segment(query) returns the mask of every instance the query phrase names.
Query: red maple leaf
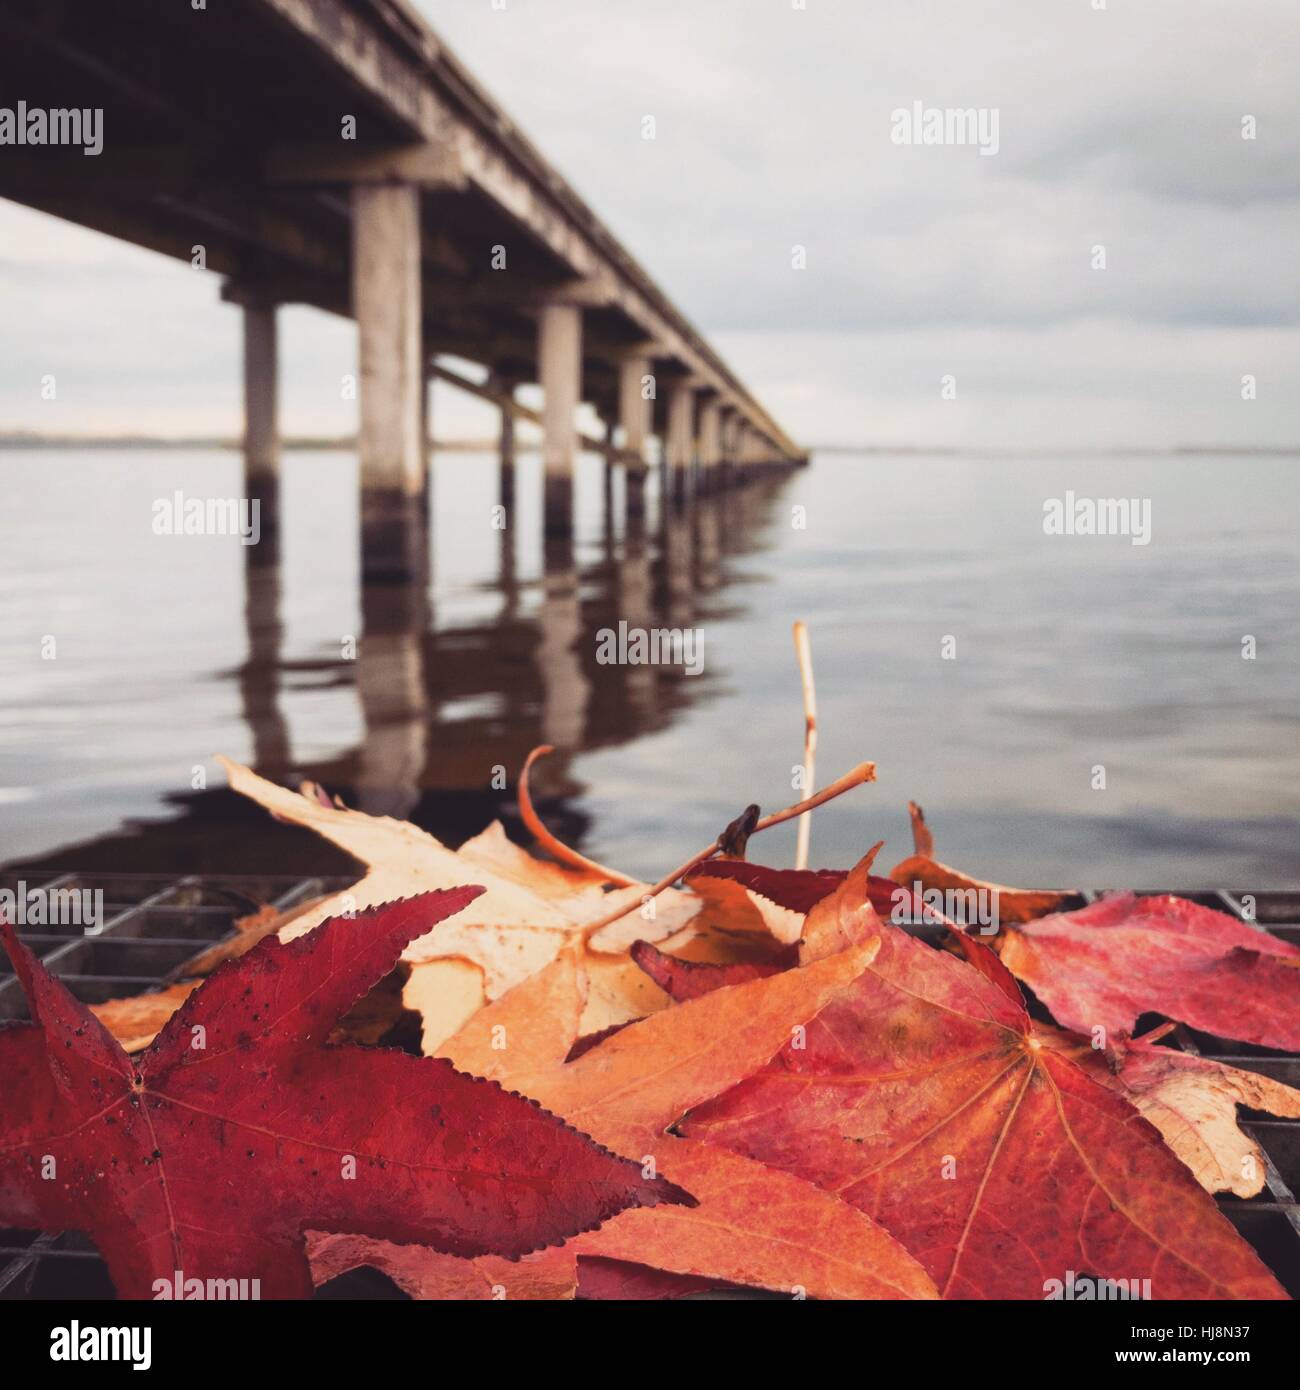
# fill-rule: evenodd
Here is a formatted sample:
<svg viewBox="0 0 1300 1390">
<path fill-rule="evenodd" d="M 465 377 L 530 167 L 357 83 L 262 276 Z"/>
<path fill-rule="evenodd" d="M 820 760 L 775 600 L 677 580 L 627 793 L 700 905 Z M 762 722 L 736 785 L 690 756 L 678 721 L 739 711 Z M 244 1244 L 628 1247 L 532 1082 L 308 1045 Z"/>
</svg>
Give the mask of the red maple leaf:
<svg viewBox="0 0 1300 1390">
<path fill-rule="evenodd" d="M 1221 913 L 1174 896 L 1142 897 L 1120 892 L 1082 909 L 1025 922 L 1004 933 L 1001 957 L 1015 975 L 1029 986 L 1061 1025 L 1084 1034 L 1099 1026 L 1114 1034 L 1130 1032 L 1141 1013 L 1154 1011 L 1216 1036 L 1291 1051 L 1300 1050 L 1300 948 Z"/>
<path fill-rule="evenodd" d="M 962 933 L 958 939 L 967 960 L 934 949 L 886 925 L 877 959 L 760 1073 L 690 1113 L 678 1130 L 825 1186 L 878 1221 L 924 1265 L 946 1297 L 1042 1299 L 1077 1275 L 1137 1281 L 1139 1292 L 1159 1298 L 1278 1298 L 1286 1295 L 1152 1126 L 1132 1106 L 1036 1038 L 1014 981 L 990 950 Z"/>
<path fill-rule="evenodd" d="M 130 1057 L 76 998 L 40 964 L 6 921 L 0 933 L 24 990 L 33 1022 L 0 1029 L 0 1226 L 86 1233 L 98 1245 L 120 1296 L 148 1297 L 179 1270 L 186 1280 L 260 1279 L 262 1297 L 308 1297 L 312 1291 L 303 1230 L 367 1234 L 465 1256 L 517 1256 L 591 1228 L 630 1206 L 691 1200 L 668 1182 L 644 1180 L 639 1166 L 613 1155 L 539 1106 L 490 1082 L 457 1073 L 448 1062 L 377 1048 L 326 1045 L 327 1034 L 343 1013 L 392 968 L 404 946 L 477 897 L 482 889 L 467 887 L 429 893 L 324 924 L 290 944 L 271 939 L 214 973 L 171 1019 L 146 1052 Z"/>
</svg>

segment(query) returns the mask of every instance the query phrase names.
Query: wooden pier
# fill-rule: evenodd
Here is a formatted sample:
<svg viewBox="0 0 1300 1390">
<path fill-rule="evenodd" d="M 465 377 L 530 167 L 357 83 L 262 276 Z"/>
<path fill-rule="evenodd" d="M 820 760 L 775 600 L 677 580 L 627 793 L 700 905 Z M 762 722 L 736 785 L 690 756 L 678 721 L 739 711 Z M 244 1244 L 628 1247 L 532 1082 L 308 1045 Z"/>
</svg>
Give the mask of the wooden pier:
<svg viewBox="0 0 1300 1390">
<path fill-rule="evenodd" d="M 502 499 L 509 493 L 516 416 L 530 416 L 513 395 L 521 383 L 540 384 L 547 536 L 562 537 L 571 529 L 574 456 L 592 446 L 625 471 L 628 515 L 644 509 L 644 480 L 656 436 L 666 496 L 677 501 L 802 461 L 800 450 L 716 352 L 405 0 L 131 0 L 0 0 L 0 91 L 30 107 L 102 109 L 102 152 L 53 145 L 0 147 L 0 196 L 170 255 L 223 276 L 222 296 L 244 311 L 246 482 L 274 536 L 279 464 L 276 309 L 283 304 L 308 304 L 357 319 L 362 560 L 366 580 L 407 582 L 418 577 L 427 545 L 427 394 L 431 378 L 456 379 L 502 407 Z M 575 410 L 585 401 L 609 427 L 604 440 L 580 439 Z M 486 367 L 486 386 L 456 377 L 438 362 L 446 354 Z"/>
</svg>

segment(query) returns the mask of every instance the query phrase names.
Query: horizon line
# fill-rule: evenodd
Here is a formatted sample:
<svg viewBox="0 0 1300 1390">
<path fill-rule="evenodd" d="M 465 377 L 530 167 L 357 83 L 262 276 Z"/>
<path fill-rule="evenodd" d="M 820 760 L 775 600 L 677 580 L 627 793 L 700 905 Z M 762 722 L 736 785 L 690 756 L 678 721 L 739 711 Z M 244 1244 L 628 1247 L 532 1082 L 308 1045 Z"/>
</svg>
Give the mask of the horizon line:
<svg viewBox="0 0 1300 1390">
<path fill-rule="evenodd" d="M 1300 444 L 1185 443 L 1168 445 L 1130 444 L 1101 445 L 1029 444 L 901 444 L 841 441 L 804 444 L 808 455 L 899 454 L 923 456 L 1022 455 L 1044 454 L 1104 457 L 1111 456 L 1174 456 L 1222 454 L 1276 456 L 1300 456 Z M 144 448 L 161 450 L 207 448 L 238 452 L 244 446 L 241 437 L 224 435 L 64 434 L 21 430 L 0 431 L 0 450 L 19 450 L 25 448 L 84 448 L 93 449 Z M 352 450 L 357 447 L 356 435 L 330 436 L 284 435 L 280 446 L 286 451 Z M 497 452 L 500 443 L 495 436 L 430 441 L 429 450 L 447 452 Z M 539 452 L 540 444 L 520 441 L 516 453 Z"/>
</svg>

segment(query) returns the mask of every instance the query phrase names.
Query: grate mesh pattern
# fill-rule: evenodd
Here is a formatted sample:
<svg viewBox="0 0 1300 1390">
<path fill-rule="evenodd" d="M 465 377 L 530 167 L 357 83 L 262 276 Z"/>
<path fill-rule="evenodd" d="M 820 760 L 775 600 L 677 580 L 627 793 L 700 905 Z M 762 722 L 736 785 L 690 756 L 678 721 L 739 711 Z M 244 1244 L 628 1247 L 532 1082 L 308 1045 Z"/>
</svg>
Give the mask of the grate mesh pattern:
<svg viewBox="0 0 1300 1390">
<path fill-rule="evenodd" d="M 0 875 L 0 887 L 16 890 L 102 890 L 104 897 L 102 930 L 88 936 L 79 925 L 63 927 L 34 925 L 20 929 L 20 935 L 77 997 L 88 1003 L 137 994 L 185 976 L 186 963 L 207 946 L 233 933 L 235 920 L 269 903 L 281 910 L 350 884 L 347 878 L 268 876 L 55 875 L 15 870 Z M 1220 1195 L 1219 1206 L 1293 1296 L 1300 1295 L 1300 1125 L 1247 1111 L 1242 1122 L 1267 1158 L 1266 1188 L 1252 1200 Z M 113 1292 L 103 1263 L 90 1242 L 75 1233 L 49 1235 L 0 1229 L 0 1299 L 45 1298 L 110 1298 Z M 1179 895 L 1230 914 L 1256 928 L 1300 945 L 1300 893 L 1244 893 L 1217 891 Z M 1300 1087 L 1300 1057 L 1209 1036 L 1179 1024 L 1167 1040 L 1183 1049 Z M 6 960 L 0 970 L 0 1023 L 26 1018 L 25 1000 Z M 1254 902 L 1253 919 L 1244 914 L 1246 898 Z M 1087 892 L 1076 906 L 1099 895 Z"/>
</svg>

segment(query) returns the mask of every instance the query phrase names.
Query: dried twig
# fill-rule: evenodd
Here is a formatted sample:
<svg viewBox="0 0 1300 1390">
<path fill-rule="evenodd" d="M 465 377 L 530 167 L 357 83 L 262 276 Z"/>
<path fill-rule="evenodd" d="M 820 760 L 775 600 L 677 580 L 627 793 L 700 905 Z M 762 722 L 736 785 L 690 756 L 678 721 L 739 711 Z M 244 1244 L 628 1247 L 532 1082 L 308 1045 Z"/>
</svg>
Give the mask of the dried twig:
<svg viewBox="0 0 1300 1390">
<path fill-rule="evenodd" d="M 817 739 L 817 723 L 815 690 L 809 634 L 803 620 L 794 622 L 793 632 L 795 648 L 800 671 L 805 722 L 804 758 L 805 789 L 811 797 L 815 788 L 815 762 Z M 802 871 L 808 867 L 811 821 L 810 813 L 804 813 L 800 818 L 797 833 L 795 868 Z"/>
<path fill-rule="evenodd" d="M 757 833 L 804 814 L 862 784 L 875 780 L 875 763 L 864 762 L 816 794 L 783 810 L 762 818 L 754 825 L 752 833 Z M 718 836 L 709 846 L 692 857 L 647 890 L 644 896 L 648 898 L 656 896 L 723 849 L 722 836 Z M 622 907 L 582 927 L 583 935 L 588 938 L 603 927 L 628 915 L 630 908 Z"/>
</svg>

